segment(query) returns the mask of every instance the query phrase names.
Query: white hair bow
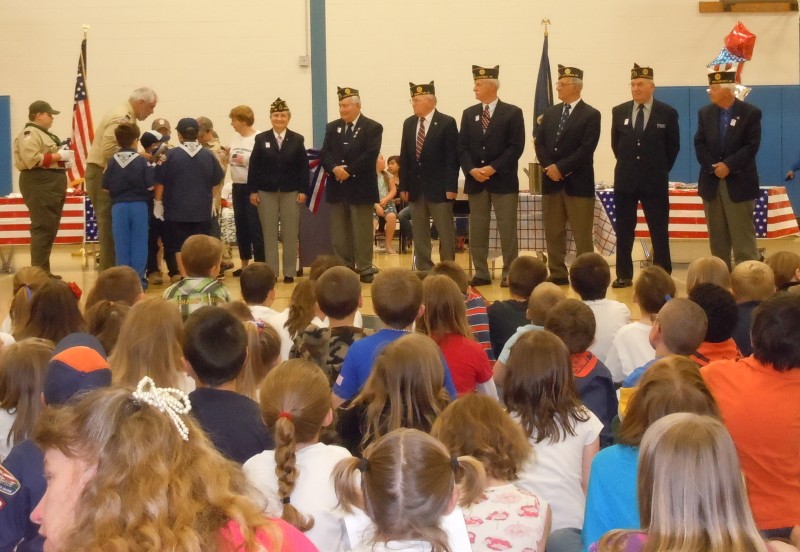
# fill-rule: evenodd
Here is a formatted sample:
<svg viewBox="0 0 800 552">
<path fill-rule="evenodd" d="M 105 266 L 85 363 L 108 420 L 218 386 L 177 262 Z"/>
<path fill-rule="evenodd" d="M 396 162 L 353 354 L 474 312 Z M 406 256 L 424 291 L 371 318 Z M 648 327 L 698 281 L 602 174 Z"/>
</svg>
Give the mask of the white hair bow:
<svg viewBox="0 0 800 552">
<path fill-rule="evenodd" d="M 167 414 L 173 422 L 184 441 L 188 441 L 188 428 L 180 415 L 187 414 L 191 409 L 191 404 L 188 395 L 179 389 L 171 388 L 158 388 L 150 377 L 146 376 L 139 381 L 136 389 L 133 393 L 134 399 L 156 407 L 159 411 Z"/>
</svg>

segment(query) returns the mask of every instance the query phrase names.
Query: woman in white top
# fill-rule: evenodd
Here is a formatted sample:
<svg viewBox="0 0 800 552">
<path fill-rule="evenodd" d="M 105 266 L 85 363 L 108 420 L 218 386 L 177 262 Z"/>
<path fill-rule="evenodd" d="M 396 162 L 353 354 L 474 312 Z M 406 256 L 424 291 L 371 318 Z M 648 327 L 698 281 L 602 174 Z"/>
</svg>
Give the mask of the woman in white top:
<svg viewBox="0 0 800 552">
<path fill-rule="evenodd" d="M 350 457 L 350 453 L 344 448 L 318 442 L 321 430 L 332 422 L 333 416 L 330 399 L 330 387 L 327 378 L 319 367 L 307 361 L 296 359 L 283 363 L 269 372 L 260 389 L 260 402 L 263 419 L 273 434 L 276 449 L 262 452 L 244 463 L 243 470 L 250 483 L 263 494 L 267 502 L 264 507 L 269 515 L 279 516 L 300 530 L 321 550 L 336 552 L 344 550 L 342 545 L 343 531 L 342 515 L 331 479 L 331 474 L 339 461 Z"/>
<path fill-rule="evenodd" d="M 582 528 L 588 480 L 592 459 L 599 450 L 599 436 L 603 426 L 599 419 L 580 402 L 574 381 L 570 356 L 566 346 L 556 335 L 546 330 L 525 333 L 515 344 L 510 355 L 504 389 L 504 401 L 510 413 L 519 420 L 531 443 L 535 454 L 535 462 L 531 459 L 520 472 L 518 485 L 543 497 L 552 506 L 552 530 L 567 528 Z"/>
<path fill-rule="evenodd" d="M 247 184 L 250 161 L 258 131 L 253 126 L 255 121 L 254 112 L 249 106 L 241 105 L 232 109 L 230 113 L 231 125 L 237 133 L 231 141 L 229 159 L 229 173 L 233 183 L 232 194 L 237 243 L 243 267 L 248 265 L 251 259 L 260 262 L 265 262 L 265 251 L 262 230 L 256 205 L 251 204 L 249 189 Z M 241 273 L 241 269 L 237 269 L 233 274 L 238 277 Z"/>
</svg>

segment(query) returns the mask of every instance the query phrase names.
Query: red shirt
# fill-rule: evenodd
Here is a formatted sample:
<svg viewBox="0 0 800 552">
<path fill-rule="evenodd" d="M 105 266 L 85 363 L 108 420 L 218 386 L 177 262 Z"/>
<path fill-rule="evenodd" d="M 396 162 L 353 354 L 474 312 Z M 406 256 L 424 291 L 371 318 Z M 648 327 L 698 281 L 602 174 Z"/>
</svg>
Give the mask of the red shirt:
<svg viewBox="0 0 800 552">
<path fill-rule="evenodd" d="M 484 383 L 493 377 L 492 367 L 484 351 L 483 346 L 472 340 L 457 334 L 447 334 L 437 341 L 451 374 L 458 396 L 475 391 L 477 384 Z"/>
<path fill-rule="evenodd" d="M 723 360 L 710 363 L 701 369 L 701 374 L 719 407 L 725 424 L 733 438 L 745 477 L 752 510 L 759 530 L 789 527 L 800 523 L 800 367 L 784 372 L 779 372 L 750 356 L 739 361 Z"/>
</svg>

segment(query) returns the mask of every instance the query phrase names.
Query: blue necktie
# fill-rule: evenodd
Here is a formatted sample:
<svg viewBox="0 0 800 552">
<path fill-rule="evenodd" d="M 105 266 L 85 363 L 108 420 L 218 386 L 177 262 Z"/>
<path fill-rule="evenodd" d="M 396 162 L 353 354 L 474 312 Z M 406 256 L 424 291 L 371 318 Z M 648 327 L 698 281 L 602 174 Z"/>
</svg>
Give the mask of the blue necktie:
<svg viewBox="0 0 800 552">
<path fill-rule="evenodd" d="M 560 120 L 557 132 L 556 138 L 558 139 L 568 119 L 570 112 L 570 108 L 571 108 L 570 104 L 566 104 Z"/>
<path fill-rule="evenodd" d="M 637 115 L 634 127 L 634 130 L 637 135 L 642 135 L 644 128 L 644 105 L 639 103 Z"/>
</svg>

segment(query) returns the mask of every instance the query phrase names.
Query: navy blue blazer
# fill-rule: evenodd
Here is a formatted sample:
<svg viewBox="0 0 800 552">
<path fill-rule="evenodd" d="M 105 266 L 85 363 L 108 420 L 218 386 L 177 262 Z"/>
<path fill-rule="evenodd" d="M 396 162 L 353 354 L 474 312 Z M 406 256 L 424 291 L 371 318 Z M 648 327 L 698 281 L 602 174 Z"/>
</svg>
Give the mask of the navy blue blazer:
<svg viewBox="0 0 800 552">
<path fill-rule="evenodd" d="M 732 201 L 737 202 L 753 200 L 757 198 L 759 191 L 759 179 L 756 163 L 756 155 L 760 147 L 762 114 L 759 108 L 736 99 L 732 107 L 732 118 L 723 140 L 720 140 L 719 125 L 720 109 L 715 103 L 702 107 L 698 113 L 698 127 L 694 140 L 696 155 L 700 168 L 698 183 L 698 193 L 705 200 L 710 201 L 716 197 L 719 180 L 714 173 L 713 163 L 723 162 L 731 170 L 726 179 L 729 195 Z"/>
<path fill-rule="evenodd" d="M 612 108 L 611 146 L 617 160 L 614 176 L 614 190 L 620 192 L 650 194 L 668 194 L 669 175 L 680 149 L 678 114 L 674 108 L 667 104 L 654 99 L 647 125 L 639 137 L 634 131 L 633 104 L 632 100 Z"/>
<path fill-rule="evenodd" d="M 361 114 L 353 130 L 353 139 L 349 149 L 343 145 L 346 124 L 341 118 L 327 124 L 321 154 L 321 160 L 323 167 L 330 176 L 327 180 L 325 193 L 327 203 L 372 204 L 379 202 L 379 197 L 376 174 L 376 162 L 381 149 L 383 126 Z M 332 170 L 338 165 L 345 165 L 350 176 L 345 182 L 338 182 L 333 175 Z"/>
<path fill-rule="evenodd" d="M 409 117 L 404 121 L 401 142 L 399 183 L 400 191 L 408 191 L 410 202 L 423 198 L 428 201 L 440 203 L 446 201 L 446 192 L 457 192 L 459 168 L 457 151 L 458 133 L 455 119 L 434 110 L 430 126 L 426 131 L 426 135 L 419 161 L 416 157 L 416 140 L 418 117 L 414 116 Z"/>
<path fill-rule="evenodd" d="M 458 141 L 458 152 L 460 165 L 465 177 L 465 190 L 466 194 L 479 193 L 485 189 L 493 193 L 519 193 L 518 161 L 524 151 L 525 141 L 524 119 L 521 109 L 516 106 L 498 100 L 485 134 L 481 124 L 482 104 L 476 104 L 463 111 Z M 489 165 L 497 172 L 486 182 L 480 183 L 470 175 L 470 170 Z"/>
<path fill-rule="evenodd" d="M 599 142 L 601 116 L 599 111 L 580 99 L 570 114 L 560 135 L 557 134 L 564 104 L 560 103 L 547 109 L 543 114 L 541 122 L 536 129 L 535 140 L 535 149 L 538 161 L 542 169 L 555 163 L 564 178 L 560 182 L 553 181 L 543 171 L 542 176 L 542 194 L 554 193 L 563 189 L 568 196 L 593 197 L 595 190 L 593 163 L 593 155 Z"/>
<path fill-rule="evenodd" d="M 273 129 L 256 134 L 249 165 L 247 185 L 251 194 L 259 191 L 270 192 L 290 192 L 307 193 L 310 185 L 310 173 L 307 154 L 302 135 L 287 129 L 280 150 Z"/>
</svg>

